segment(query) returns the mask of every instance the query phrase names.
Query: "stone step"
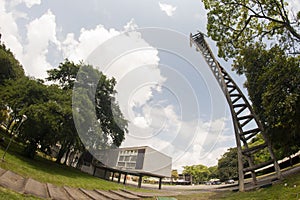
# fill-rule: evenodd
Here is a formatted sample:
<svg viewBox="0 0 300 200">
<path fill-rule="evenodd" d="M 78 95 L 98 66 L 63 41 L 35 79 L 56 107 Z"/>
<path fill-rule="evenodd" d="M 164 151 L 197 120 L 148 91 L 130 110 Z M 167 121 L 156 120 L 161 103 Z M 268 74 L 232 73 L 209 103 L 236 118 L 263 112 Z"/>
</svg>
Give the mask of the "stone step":
<svg viewBox="0 0 300 200">
<path fill-rule="evenodd" d="M 84 188 L 79 188 L 79 190 L 80 190 L 92 199 L 97 200 L 107 200 L 108 198 L 100 194 L 95 191 L 83 189 Z"/>
<path fill-rule="evenodd" d="M 46 184 L 42 183 L 30 178 L 28 178 L 26 182 L 24 190 L 24 194 L 29 194 L 42 198 L 49 198 L 49 196 Z"/>
<path fill-rule="evenodd" d="M 70 197 L 69 196 L 64 189 L 64 188 L 53 185 L 53 184 L 48 183 L 46 184 L 48 191 L 49 195 L 51 199 L 60 200 L 70 200 Z"/>
<path fill-rule="evenodd" d="M 16 191 L 20 193 L 22 193 L 24 192 L 25 182 L 26 184 L 26 179 L 19 175 L 15 173 L 8 170 L 3 173 L 0 178 L 0 185 L 6 188 Z"/>
<path fill-rule="evenodd" d="M 78 189 L 72 188 L 65 186 L 63 187 L 64 189 L 71 199 L 78 200 L 90 200 L 93 198 L 91 198 L 84 193 Z"/>
<path fill-rule="evenodd" d="M 117 190 L 111 190 L 109 191 L 120 196 L 126 199 L 134 199 L 132 200 L 137 199 L 141 199 L 141 198 L 135 195 L 131 194 L 128 193 L 123 191 Z"/>
<path fill-rule="evenodd" d="M 118 195 L 108 191 L 104 191 L 95 189 L 95 191 L 103 196 L 104 196 L 109 199 L 116 200 L 124 200 L 126 199 Z"/>
<path fill-rule="evenodd" d="M 178 192 L 176 192 L 170 191 L 162 193 L 160 192 L 154 192 L 154 191 L 150 193 L 146 192 L 131 191 L 129 190 L 121 189 L 121 191 L 143 198 L 149 198 L 160 197 L 164 197 L 177 196 L 182 193 Z"/>
<path fill-rule="evenodd" d="M 156 196 L 157 195 L 155 195 L 151 193 L 146 193 L 131 191 L 123 189 L 120 190 L 126 193 L 130 194 L 143 198 L 152 198 Z"/>
<path fill-rule="evenodd" d="M 0 169 L 0 179 L 1 177 L 1 176 L 7 171 L 1 168 Z"/>
</svg>

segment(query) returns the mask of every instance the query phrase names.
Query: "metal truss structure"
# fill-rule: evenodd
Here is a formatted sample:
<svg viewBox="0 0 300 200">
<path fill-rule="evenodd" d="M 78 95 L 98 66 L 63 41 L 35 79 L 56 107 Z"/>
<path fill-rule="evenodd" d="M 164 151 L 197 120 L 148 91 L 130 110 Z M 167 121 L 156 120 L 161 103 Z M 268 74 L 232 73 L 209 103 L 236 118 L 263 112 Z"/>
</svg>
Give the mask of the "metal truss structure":
<svg viewBox="0 0 300 200">
<path fill-rule="evenodd" d="M 239 192 L 245 190 L 245 173 L 251 173 L 253 184 L 257 185 L 256 171 L 267 166 L 272 165 L 276 173 L 278 179 L 282 178 L 279 166 L 272 150 L 270 142 L 264 133 L 263 127 L 257 116 L 255 114 L 250 104 L 237 85 L 216 59 L 204 38 L 204 34 L 200 32 L 194 35 L 190 34 L 191 47 L 193 43 L 197 50 L 201 52 L 203 56 L 215 77 L 219 84 L 226 98 L 229 105 L 232 117 L 237 147 L 238 157 Z M 265 162 L 260 162 L 254 159 L 254 154 L 262 151 L 265 151 L 269 153 L 269 160 Z M 264 143 L 256 146 L 249 146 L 249 142 L 259 134 L 263 135 Z M 245 157 L 247 162 L 246 166 L 243 165 L 242 157 Z"/>
</svg>

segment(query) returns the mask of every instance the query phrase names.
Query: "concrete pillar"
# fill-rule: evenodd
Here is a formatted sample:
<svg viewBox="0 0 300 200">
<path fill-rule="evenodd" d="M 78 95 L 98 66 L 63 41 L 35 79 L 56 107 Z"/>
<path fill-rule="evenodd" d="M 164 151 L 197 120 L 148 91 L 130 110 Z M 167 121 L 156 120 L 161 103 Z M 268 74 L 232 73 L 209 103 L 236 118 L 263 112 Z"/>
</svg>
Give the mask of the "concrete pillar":
<svg viewBox="0 0 300 200">
<path fill-rule="evenodd" d="M 159 181 L 159 191 L 161 188 L 162 182 L 162 178 L 160 176 Z"/>
<path fill-rule="evenodd" d="M 126 184 L 127 174 L 128 173 L 125 173 L 123 182 L 124 186 Z"/>
<path fill-rule="evenodd" d="M 142 175 L 139 176 L 138 184 L 138 188 L 141 188 L 142 182 Z"/>
<path fill-rule="evenodd" d="M 118 172 L 118 183 L 120 183 L 120 181 L 122 173 Z"/>
</svg>

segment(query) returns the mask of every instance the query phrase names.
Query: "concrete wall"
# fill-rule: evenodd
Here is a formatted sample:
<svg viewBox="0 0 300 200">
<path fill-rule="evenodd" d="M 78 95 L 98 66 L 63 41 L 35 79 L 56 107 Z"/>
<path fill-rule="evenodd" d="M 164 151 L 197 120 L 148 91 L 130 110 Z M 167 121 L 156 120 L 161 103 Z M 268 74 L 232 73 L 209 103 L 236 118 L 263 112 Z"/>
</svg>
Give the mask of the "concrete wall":
<svg viewBox="0 0 300 200">
<path fill-rule="evenodd" d="M 119 149 L 108 149 L 110 150 L 101 151 L 94 157 L 97 159 L 105 165 L 111 167 L 116 167 L 117 161 L 118 161 Z"/>
<path fill-rule="evenodd" d="M 87 166 L 88 165 L 82 165 L 81 170 L 82 171 L 91 175 L 93 175 L 94 169 L 95 168 L 91 165 Z"/>
<path fill-rule="evenodd" d="M 143 170 L 155 174 L 168 177 L 171 177 L 172 163 L 172 158 L 168 156 L 149 147 L 146 147 Z"/>
</svg>

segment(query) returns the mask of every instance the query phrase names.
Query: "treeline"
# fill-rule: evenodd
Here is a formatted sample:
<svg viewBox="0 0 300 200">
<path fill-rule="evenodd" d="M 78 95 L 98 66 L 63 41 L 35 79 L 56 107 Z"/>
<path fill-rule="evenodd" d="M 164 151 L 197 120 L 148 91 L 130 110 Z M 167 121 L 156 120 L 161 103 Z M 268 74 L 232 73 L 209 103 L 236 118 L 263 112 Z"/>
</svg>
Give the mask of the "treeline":
<svg viewBox="0 0 300 200">
<path fill-rule="evenodd" d="M 115 87 L 116 82 L 114 78 L 109 78 L 91 66 L 82 63 L 76 64 L 66 59 L 55 69 L 49 70 L 47 80 L 36 79 L 32 77 L 25 76 L 23 67 L 15 58 L 12 52 L 2 43 L 0 46 L 0 123 L 6 126 L 6 134 L 11 138 L 11 134 L 20 122 L 22 115 L 26 115 L 27 119 L 20 127 L 16 140 L 24 145 L 24 155 L 33 158 L 38 150 L 48 155 L 54 155 L 54 150 L 56 150 L 55 157 L 57 163 L 62 163 L 67 164 L 68 157 L 72 154 L 79 154 L 87 150 L 104 148 L 103 146 L 112 144 L 118 147 L 125 138 L 125 134 L 127 131 L 127 122 L 124 118 L 114 97 L 116 92 Z M 81 101 L 77 102 L 79 111 L 74 113 L 72 107 L 72 96 L 74 83 L 83 87 L 89 85 L 90 76 L 94 77 L 93 81 L 97 80 L 94 91 L 81 93 L 77 91 L 82 99 L 92 107 L 87 110 L 86 105 L 79 105 Z M 77 115 L 78 123 L 84 125 L 85 122 L 90 120 L 88 115 L 84 115 L 84 111 L 89 112 L 93 108 L 97 119 L 86 130 L 87 134 L 84 141 L 79 138 L 74 121 L 74 115 Z M 81 77 L 81 82 L 76 80 L 76 77 L 79 72 Z M 101 138 L 96 141 L 95 137 Z"/>
</svg>

